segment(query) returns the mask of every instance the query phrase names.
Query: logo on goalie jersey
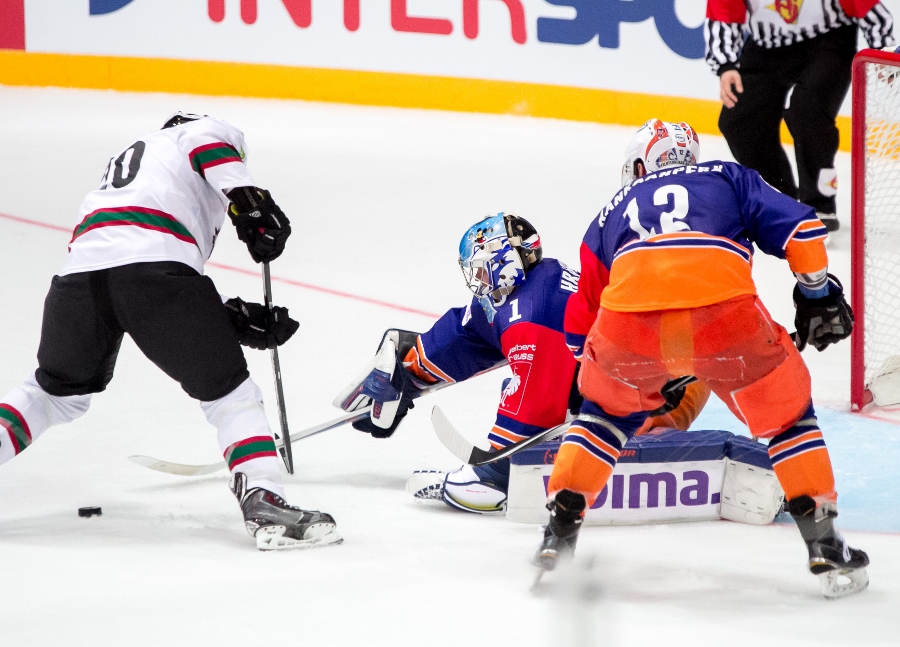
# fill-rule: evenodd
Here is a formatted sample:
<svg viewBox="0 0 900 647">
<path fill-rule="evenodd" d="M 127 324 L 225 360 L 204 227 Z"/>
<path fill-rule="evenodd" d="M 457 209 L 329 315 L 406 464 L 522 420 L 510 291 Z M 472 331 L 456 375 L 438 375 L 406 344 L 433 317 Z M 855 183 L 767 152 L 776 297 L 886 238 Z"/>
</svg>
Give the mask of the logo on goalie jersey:
<svg viewBox="0 0 900 647">
<path fill-rule="evenodd" d="M 509 365 L 514 375 L 505 386 L 501 395 L 499 409 L 503 412 L 513 416 L 517 415 L 521 407 L 531 369 L 531 361 L 512 361 Z"/>
</svg>

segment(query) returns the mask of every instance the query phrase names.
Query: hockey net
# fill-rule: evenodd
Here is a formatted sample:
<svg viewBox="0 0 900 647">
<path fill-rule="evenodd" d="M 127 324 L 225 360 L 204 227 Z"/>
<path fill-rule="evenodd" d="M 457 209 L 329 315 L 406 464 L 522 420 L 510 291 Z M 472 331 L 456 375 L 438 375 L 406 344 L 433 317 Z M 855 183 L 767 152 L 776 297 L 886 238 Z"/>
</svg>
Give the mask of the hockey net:
<svg viewBox="0 0 900 647">
<path fill-rule="evenodd" d="M 900 405 L 900 54 L 863 49 L 855 58 L 853 70 L 852 161 L 852 306 L 857 317 L 852 343 L 851 401 L 857 411 L 872 402 L 879 406 Z"/>
</svg>

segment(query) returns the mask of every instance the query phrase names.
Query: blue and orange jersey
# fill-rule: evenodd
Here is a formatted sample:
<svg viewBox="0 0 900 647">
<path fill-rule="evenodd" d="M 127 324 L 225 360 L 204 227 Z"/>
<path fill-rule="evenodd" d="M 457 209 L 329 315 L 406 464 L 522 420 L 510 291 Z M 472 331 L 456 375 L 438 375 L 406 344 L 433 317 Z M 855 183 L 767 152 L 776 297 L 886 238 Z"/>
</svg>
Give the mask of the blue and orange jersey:
<svg viewBox="0 0 900 647">
<path fill-rule="evenodd" d="M 582 277 L 577 295 L 569 301 L 564 328 L 570 349 L 578 356 L 600 307 L 613 311 L 632 312 L 695 308 L 744 295 L 757 294 L 751 274 L 754 245 L 763 252 L 787 260 L 792 271 L 812 288 L 826 280 L 827 260 L 824 241 L 828 233 L 811 208 L 773 189 L 753 170 L 732 162 L 713 161 L 701 165 L 671 168 L 644 176 L 620 190 L 591 223 L 581 246 Z"/>
<path fill-rule="evenodd" d="M 495 423 L 488 437 L 493 448 L 501 448 L 563 423 L 566 417 L 576 362 L 566 346 L 563 327 L 566 305 L 578 288 L 579 273 L 554 259 L 546 258 L 528 272 L 525 282 L 510 295 L 502 305 L 495 306 L 489 299 L 474 298 L 468 306 L 449 310 L 429 330 L 418 337 L 416 346 L 406 356 L 404 364 L 421 381 L 433 383 L 439 381 L 456 382 L 465 380 L 506 362 L 513 373 L 502 392 Z"/>
</svg>

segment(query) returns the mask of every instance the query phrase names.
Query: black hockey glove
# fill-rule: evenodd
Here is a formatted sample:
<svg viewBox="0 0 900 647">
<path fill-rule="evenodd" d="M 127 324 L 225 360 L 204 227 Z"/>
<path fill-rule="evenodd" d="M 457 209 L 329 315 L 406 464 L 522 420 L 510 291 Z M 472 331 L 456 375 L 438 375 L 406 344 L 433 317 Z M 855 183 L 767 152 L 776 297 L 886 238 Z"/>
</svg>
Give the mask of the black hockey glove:
<svg viewBox="0 0 900 647">
<path fill-rule="evenodd" d="M 793 297 L 796 311 L 794 323 L 797 329 L 795 340 L 798 350 L 803 351 L 808 343 L 821 352 L 830 345 L 850 336 L 854 322 L 853 312 L 844 297 L 842 286 L 838 279 L 828 273 L 828 294 L 823 298 L 812 299 L 803 295 L 798 285 L 794 288 Z"/>
<path fill-rule="evenodd" d="M 256 303 L 247 303 L 239 298 L 232 298 L 224 303 L 241 344 L 257 350 L 271 349 L 281 345 L 290 339 L 299 328 L 299 322 L 289 317 L 288 309 L 283 307 L 274 307 L 270 313 L 266 306 Z"/>
<path fill-rule="evenodd" d="M 660 391 L 667 403 L 658 408 L 649 412 L 649 417 L 654 417 L 664 415 L 674 410 L 679 406 L 685 395 L 687 385 L 697 380 L 691 376 L 684 376 L 682 377 L 669 380 Z"/>
<path fill-rule="evenodd" d="M 236 229 L 238 238 L 245 243 L 253 260 L 258 263 L 272 261 L 278 258 L 284 250 L 287 240 L 291 233 L 291 227 L 288 219 L 272 198 L 269 192 L 255 187 L 240 187 L 230 191 L 226 194 L 232 203 L 229 208 L 229 215 Z"/>
</svg>

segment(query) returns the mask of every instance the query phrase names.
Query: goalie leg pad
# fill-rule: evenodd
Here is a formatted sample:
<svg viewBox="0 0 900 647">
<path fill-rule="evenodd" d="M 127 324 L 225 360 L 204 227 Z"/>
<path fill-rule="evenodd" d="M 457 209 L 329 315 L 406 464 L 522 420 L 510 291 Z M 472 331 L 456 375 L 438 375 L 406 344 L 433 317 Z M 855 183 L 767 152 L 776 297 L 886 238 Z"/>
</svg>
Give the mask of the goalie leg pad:
<svg viewBox="0 0 900 647">
<path fill-rule="evenodd" d="M 760 467 L 726 459 L 725 473 L 721 496 L 720 515 L 723 519 L 756 525 L 765 525 L 771 523 L 780 510 L 784 500 L 784 493 L 774 472 Z"/>
<path fill-rule="evenodd" d="M 418 500 L 435 500 L 439 501 L 443 500 L 443 491 L 447 473 L 436 470 L 416 470 L 408 480 L 406 484 L 406 490 Z"/>
<path fill-rule="evenodd" d="M 508 471 L 506 477 L 506 483 L 498 482 L 490 477 L 489 472 L 466 465 L 446 475 L 443 490 L 443 500 L 450 506 L 460 510 L 482 514 L 502 514 L 505 510 L 507 501 Z"/>
</svg>

